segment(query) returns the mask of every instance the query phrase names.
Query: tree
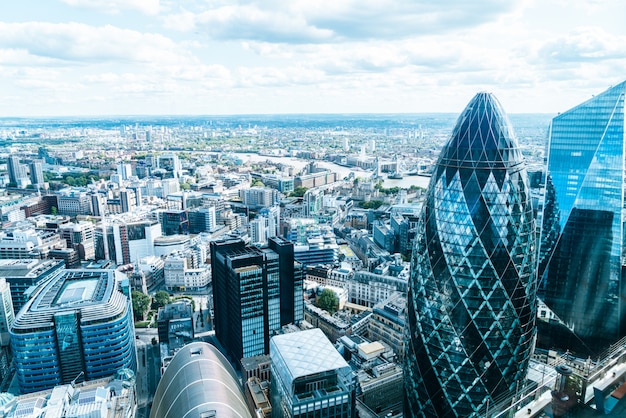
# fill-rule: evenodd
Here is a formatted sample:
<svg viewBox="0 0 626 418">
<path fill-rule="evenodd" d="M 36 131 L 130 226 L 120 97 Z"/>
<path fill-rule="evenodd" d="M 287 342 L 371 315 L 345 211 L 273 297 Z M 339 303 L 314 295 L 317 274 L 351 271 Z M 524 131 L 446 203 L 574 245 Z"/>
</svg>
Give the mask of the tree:
<svg viewBox="0 0 626 418">
<path fill-rule="evenodd" d="M 191 189 L 190 184 L 186 182 L 181 182 L 180 185 L 180 189 L 186 191 Z"/>
<path fill-rule="evenodd" d="M 157 309 L 161 307 L 163 307 L 170 303 L 170 297 L 168 292 L 162 290 L 155 293 L 153 304 L 152 302 L 152 309 Z"/>
<path fill-rule="evenodd" d="M 150 297 L 139 291 L 133 290 L 131 294 L 132 303 L 135 320 L 143 320 L 147 311 L 149 310 L 150 306 Z"/>
<path fill-rule="evenodd" d="M 339 299 L 331 289 L 324 289 L 321 294 L 317 298 L 317 306 L 322 309 L 326 310 L 328 312 L 332 315 L 338 310 L 339 304 Z"/>
<path fill-rule="evenodd" d="M 360 203 L 360 207 L 362 207 L 364 209 L 377 209 L 381 206 L 382 206 L 384 202 L 379 200 L 371 200 L 373 201 L 361 202 Z"/>
<path fill-rule="evenodd" d="M 58 214 L 58 210 L 57 207 L 53 206 L 51 208 L 51 215 L 56 215 Z"/>
<path fill-rule="evenodd" d="M 251 182 L 251 187 L 264 187 L 264 183 L 259 179 L 254 178 Z"/>
<path fill-rule="evenodd" d="M 291 197 L 303 197 L 306 192 L 307 192 L 308 188 L 301 186 L 299 186 L 295 188 L 290 194 Z"/>
</svg>

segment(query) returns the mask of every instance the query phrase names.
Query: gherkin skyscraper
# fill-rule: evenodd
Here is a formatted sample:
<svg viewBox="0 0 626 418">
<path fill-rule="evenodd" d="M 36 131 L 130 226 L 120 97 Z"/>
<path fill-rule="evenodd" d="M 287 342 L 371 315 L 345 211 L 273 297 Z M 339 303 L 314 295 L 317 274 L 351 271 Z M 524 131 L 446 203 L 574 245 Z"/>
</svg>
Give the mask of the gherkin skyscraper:
<svg viewBox="0 0 626 418">
<path fill-rule="evenodd" d="M 405 417 L 460 417 L 483 416 L 488 405 L 503 397 L 515 394 L 516 388 L 523 383 L 535 341 L 536 290 L 534 224 L 525 165 L 509 122 L 496 98 L 489 93 L 479 93 L 473 98 L 460 116 L 449 140 L 442 150 L 429 186 L 418 228 L 411 266 L 412 270 L 409 287 L 405 366 Z"/>
</svg>

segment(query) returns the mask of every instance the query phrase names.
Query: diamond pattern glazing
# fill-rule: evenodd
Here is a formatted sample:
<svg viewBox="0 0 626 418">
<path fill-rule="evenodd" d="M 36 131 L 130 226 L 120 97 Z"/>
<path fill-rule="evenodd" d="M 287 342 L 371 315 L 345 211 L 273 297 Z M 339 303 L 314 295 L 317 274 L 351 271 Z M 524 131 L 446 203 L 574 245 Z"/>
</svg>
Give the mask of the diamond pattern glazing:
<svg viewBox="0 0 626 418">
<path fill-rule="evenodd" d="M 459 118 L 450 139 L 443 149 L 430 184 L 418 227 L 413 255 L 409 294 L 405 373 L 405 414 L 411 417 L 466 417 L 483 415 L 487 403 L 515 393 L 517 385 L 523 383 L 535 339 L 536 289 L 534 235 L 534 222 L 525 167 L 510 125 L 497 99 L 492 94 L 480 93 L 473 98 Z"/>
</svg>

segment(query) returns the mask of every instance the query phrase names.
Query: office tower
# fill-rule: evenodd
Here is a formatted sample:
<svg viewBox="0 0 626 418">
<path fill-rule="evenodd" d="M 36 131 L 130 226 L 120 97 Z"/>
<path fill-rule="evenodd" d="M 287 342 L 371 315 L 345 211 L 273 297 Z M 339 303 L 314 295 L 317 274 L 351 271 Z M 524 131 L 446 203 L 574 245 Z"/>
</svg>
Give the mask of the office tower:
<svg viewBox="0 0 626 418">
<path fill-rule="evenodd" d="M 250 242 L 253 244 L 265 244 L 267 241 L 267 229 L 266 224 L 267 219 L 263 216 L 259 216 L 253 220 L 249 222 Z"/>
<path fill-rule="evenodd" d="M 20 163 L 20 160 L 18 156 L 9 156 L 7 160 L 7 168 L 9 176 L 9 182 L 14 184 L 19 187 L 21 180 L 26 177 L 26 171 L 24 165 Z"/>
<path fill-rule="evenodd" d="M 408 296 L 405 366 L 405 417 L 459 417 L 484 416 L 488 404 L 503 396 L 514 396 L 518 385 L 523 383 L 535 340 L 536 290 L 535 261 L 535 229 L 526 170 L 509 122 L 496 98 L 489 93 L 479 93 L 470 102 L 459 118 L 449 140 L 443 148 L 431 179 L 416 234 Z"/>
<path fill-rule="evenodd" d="M 117 174 L 120 176 L 121 180 L 129 180 L 132 175 L 132 167 L 130 163 L 120 162 L 118 162 L 117 167 Z"/>
<path fill-rule="evenodd" d="M 323 202 L 324 192 L 319 189 L 310 189 L 312 190 L 307 190 L 303 197 L 302 205 L 303 213 L 304 217 L 313 217 L 321 213 L 324 207 Z"/>
<path fill-rule="evenodd" d="M 267 230 L 267 237 L 269 238 L 280 235 L 280 208 L 279 204 L 274 206 L 262 208 L 259 212 L 259 215 L 264 217 L 265 219 Z"/>
<path fill-rule="evenodd" d="M 176 179 L 182 177 L 182 165 L 177 155 L 170 153 L 168 154 L 158 155 L 156 162 L 157 168 L 165 170 L 165 176 Z"/>
<path fill-rule="evenodd" d="M 9 345 L 10 338 L 9 331 L 14 321 L 14 310 L 11 295 L 11 289 L 5 278 L 0 277 L 0 346 L 4 347 Z"/>
<path fill-rule="evenodd" d="M 624 98 L 626 91 L 626 81 L 557 116 L 552 121 L 549 138 L 547 183 L 552 182 L 554 202 L 546 201 L 545 206 L 554 208 L 551 216 L 544 211 L 544 237 L 549 237 L 549 229 L 545 223 L 558 222 L 559 237 L 547 262 L 547 269 L 541 278 L 539 292 L 545 303 L 564 324 L 565 333 L 552 326 L 547 332 L 556 337 L 545 342 L 551 346 L 574 351 L 583 356 L 594 355 L 626 334 L 626 289 L 623 276 L 624 239 L 623 230 L 623 210 L 625 206 L 624 183 Z M 542 239 L 543 248 L 550 246 L 550 239 Z M 540 330 L 540 342 L 546 334 Z"/>
<path fill-rule="evenodd" d="M 292 323 L 300 323 L 303 319 L 303 268 L 301 264 L 294 261 L 294 245 L 290 241 L 280 237 L 273 237 L 268 240 L 269 248 L 279 255 L 280 291 L 280 324 L 283 326 Z"/>
<path fill-rule="evenodd" d="M 283 325 L 301 320 L 303 314 L 295 309 L 301 309 L 303 294 L 295 290 L 302 287 L 301 275 L 294 274 L 293 244 L 287 241 L 275 243 L 274 249 L 267 247 L 247 247 L 241 239 L 226 239 L 211 242 L 211 261 L 212 265 L 215 319 L 214 324 L 217 338 L 234 360 L 269 353 L 269 339 Z M 284 298 L 286 302 L 284 308 L 281 302 Z"/>
<path fill-rule="evenodd" d="M 178 234 L 185 235 L 189 234 L 189 225 L 188 210 L 163 210 L 158 212 L 159 222 L 161 223 L 162 233 L 165 236 Z"/>
<path fill-rule="evenodd" d="M 43 164 L 42 160 L 35 159 L 31 161 L 29 165 L 30 177 L 31 182 L 35 187 L 39 186 L 43 186 L 44 182 L 43 169 Z"/>
<path fill-rule="evenodd" d="M 283 418 L 316 416 L 323 417 L 351 417 L 355 416 L 354 393 L 354 385 L 351 368 L 320 329 L 316 329 L 274 336 L 270 342 L 271 375 L 270 392 L 272 407 L 272 417 Z"/>
<path fill-rule="evenodd" d="M 203 232 L 211 231 L 215 228 L 217 224 L 216 213 L 215 207 L 211 206 L 203 206 L 205 207 L 196 208 L 188 212 L 189 224 L 189 232 L 192 234 L 197 234 Z"/>
<path fill-rule="evenodd" d="M 263 187 L 252 187 L 248 189 L 240 189 L 239 195 L 244 205 L 255 208 L 270 207 L 276 205 L 279 201 L 279 192 L 274 189 Z"/>
<path fill-rule="evenodd" d="M 136 206 L 136 200 L 135 191 L 132 189 L 121 188 L 121 189 L 112 190 L 108 191 L 106 199 L 106 206 L 109 214 L 115 214 L 126 213 L 132 211 Z M 92 203 L 93 205 L 93 198 Z"/>
<path fill-rule="evenodd" d="M 108 218 L 106 228 L 100 223 L 95 230 L 95 249 L 96 259 L 109 259 L 114 261 L 120 265 L 138 262 L 141 258 L 154 255 L 155 249 L 154 245 L 156 240 L 161 236 L 161 226 L 158 222 L 151 220 L 142 220 L 138 221 L 134 220 L 125 221 L 123 218 Z M 106 229 L 107 233 L 106 239 L 102 232 Z"/>
<path fill-rule="evenodd" d="M 92 380 L 109 377 L 124 367 L 136 371 L 136 360 L 132 309 L 129 284 L 124 274 L 114 270 L 67 270 L 52 280 L 42 283 L 34 296 L 17 315 L 10 331 L 11 343 L 19 386 L 22 393 L 28 393 L 75 381 Z"/>
<path fill-rule="evenodd" d="M 76 216 L 79 215 L 91 215 L 93 210 L 91 196 L 85 192 L 72 190 L 73 191 L 66 192 L 58 197 L 58 213 L 62 215 Z"/>
<path fill-rule="evenodd" d="M 228 417 L 251 418 L 252 416 L 248 408 L 236 373 L 225 357 L 212 345 L 202 342 L 194 342 L 183 347 L 174 356 L 162 376 L 156 390 L 150 413 L 150 418 L 179 418 L 183 416 L 192 417 Z"/>
<path fill-rule="evenodd" d="M 4 278 L 9 284 L 10 288 L 14 311 L 16 314 L 25 305 L 28 300 L 30 295 L 27 290 L 40 283 L 60 274 L 64 269 L 64 264 L 63 260 L 20 259 L 6 259 L 0 261 L 0 277 Z"/>
</svg>

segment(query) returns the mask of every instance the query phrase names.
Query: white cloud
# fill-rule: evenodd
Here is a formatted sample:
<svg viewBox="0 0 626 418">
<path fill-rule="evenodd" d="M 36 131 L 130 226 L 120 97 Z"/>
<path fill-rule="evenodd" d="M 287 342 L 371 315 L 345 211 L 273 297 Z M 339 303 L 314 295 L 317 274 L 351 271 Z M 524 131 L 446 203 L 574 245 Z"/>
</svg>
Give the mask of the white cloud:
<svg viewBox="0 0 626 418">
<path fill-rule="evenodd" d="M 33 64 L 42 59 L 89 63 L 100 62 L 141 62 L 146 63 L 155 62 L 175 62 L 186 61 L 192 58 L 185 51 L 181 51 L 177 44 L 170 39 L 160 34 L 140 32 L 108 25 L 96 27 L 81 23 L 58 23 L 36 22 L 10 23 L 0 22 L 0 50 L 16 50 L 34 57 Z"/>
<path fill-rule="evenodd" d="M 511 2 L 504 0 L 484 0 L 480 2 L 469 2 L 462 0 L 449 0 L 437 2 L 422 0 L 315 0 L 294 0 L 287 2 L 266 0 L 262 1 L 240 1 L 234 4 L 213 4 L 191 11 L 185 8 L 163 20 L 167 27 L 185 31 L 198 30 L 206 32 L 214 39 L 228 39 L 292 43 L 309 43 L 338 42 L 363 39 L 400 39 L 428 33 L 446 33 L 461 28 L 474 27 L 493 20 L 502 14 L 513 10 Z"/>
<path fill-rule="evenodd" d="M 589 27 L 587 28 L 581 28 L 571 33 L 557 37 L 548 41 L 542 46 L 538 52 L 539 58 L 548 62 L 569 63 L 592 62 L 597 63 L 604 60 L 626 59 L 626 37 L 617 37 L 597 27 Z"/>
<path fill-rule="evenodd" d="M 155 15 L 159 13 L 160 9 L 160 4 L 159 0 L 61 0 L 62 2 L 74 7 L 90 9 L 96 10 L 100 12 L 111 14 L 117 14 L 125 10 L 135 10 L 148 15 Z"/>
</svg>

